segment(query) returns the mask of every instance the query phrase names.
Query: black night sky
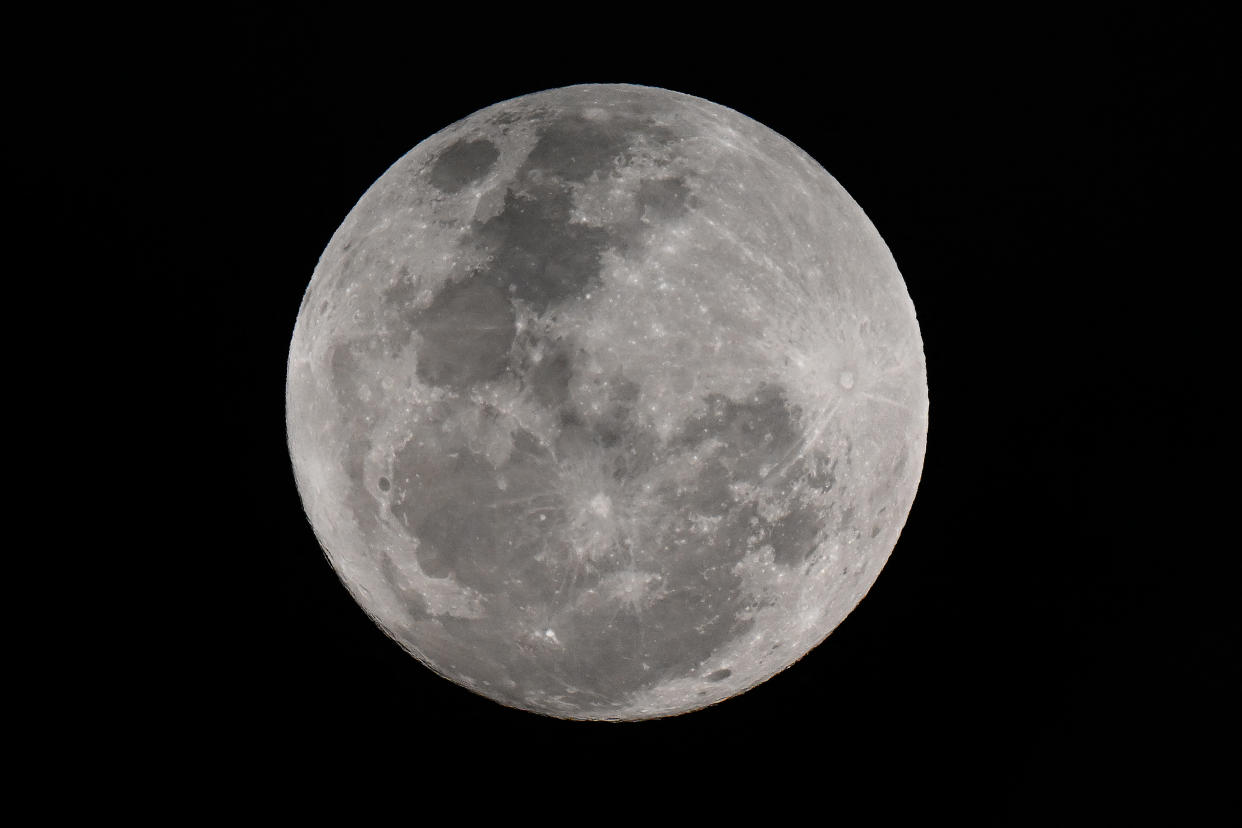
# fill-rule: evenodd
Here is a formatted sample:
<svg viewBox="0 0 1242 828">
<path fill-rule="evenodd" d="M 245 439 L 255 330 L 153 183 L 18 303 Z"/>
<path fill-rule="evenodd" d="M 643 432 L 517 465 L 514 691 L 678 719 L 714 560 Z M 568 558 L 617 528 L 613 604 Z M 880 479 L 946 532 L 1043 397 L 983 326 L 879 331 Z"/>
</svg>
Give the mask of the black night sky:
<svg viewBox="0 0 1242 828">
<path fill-rule="evenodd" d="M 1237 616 L 1223 621 L 1211 596 L 1172 616 L 1166 596 L 1182 597 L 1221 551 L 1166 530 L 1177 491 L 1191 476 L 1155 467 L 1214 450 L 1209 431 L 1172 425 L 1195 386 L 1179 387 L 1178 337 L 1162 320 L 1185 312 L 1148 286 L 1206 279 L 1194 256 L 1208 227 L 1192 193 L 1203 186 L 1224 58 L 1210 36 L 1220 21 L 1145 11 L 1098 18 L 1043 19 L 849 18 L 696 21 L 653 8 L 519 14 L 490 21 L 481 7 L 441 19 L 270 13 L 232 6 L 209 19 L 168 21 L 97 48 L 106 73 L 83 81 L 80 110 L 116 143 L 99 192 L 75 192 L 73 207 L 116 215 L 122 232 L 96 240 L 107 256 L 138 247 L 136 291 L 183 308 L 160 335 L 207 346 L 191 396 L 203 443 L 192 455 L 206 490 L 193 510 L 194 580 L 203 585 L 182 643 L 153 646 L 153 660 L 168 660 L 160 713 L 167 745 L 251 782 L 309 764 L 331 774 L 364 767 L 404 777 L 411 819 L 426 792 L 450 793 L 479 814 L 568 818 L 734 813 L 734 807 L 788 808 L 851 824 L 945 817 L 961 824 L 1056 824 L 1142 813 L 1164 802 L 1212 817 L 1237 772 L 1206 758 L 1228 748 L 1223 715 L 1237 671 Z M 867 598 L 823 644 L 788 671 L 732 701 L 676 719 L 618 725 L 561 722 L 503 708 L 433 675 L 382 634 L 353 602 L 319 551 L 293 482 L 284 438 L 284 360 L 302 293 L 327 240 L 368 185 L 422 138 L 486 105 L 529 92 L 581 82 L 632 82 L 684 91 L 739 110 L 796 142 L 839 180 L 881 231 L 905 277 L 924 336 L 931 403 L 927 457 L 918 498 L 893 556 Z M 196 183 L 189 198 L 169 198 L 187 164 Z M 1236 394 L 1236 373 L 1211 393 Z"/>
</svg>

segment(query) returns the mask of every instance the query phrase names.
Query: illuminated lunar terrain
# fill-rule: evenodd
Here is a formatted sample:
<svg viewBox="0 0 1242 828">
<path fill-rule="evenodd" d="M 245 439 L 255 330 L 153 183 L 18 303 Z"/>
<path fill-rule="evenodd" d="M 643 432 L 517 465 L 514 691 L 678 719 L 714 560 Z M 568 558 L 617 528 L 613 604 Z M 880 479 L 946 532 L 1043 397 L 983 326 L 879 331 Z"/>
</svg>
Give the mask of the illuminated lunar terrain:
<svg viewBox="0 0 1242 828">
<path fill-rule="evenodd" d="M 785 669 L 825 638 L 862 599 L 892 552 L 915 497 L 923 462 L 929 407 L 922 345 L 912 302 L 889 250 L 857 204 L 825 170 L 785 138 L 733 110 L 690 96 L 650 87 L 599 84 L 553 90 L 495 104 L 419 143 L 381 176 L 354 207 L 324 250 L 300 309 L 287 364 L 287 428 L 297 484 L 314 530 L 339 577 L 371 618 L 408 651 L 443 676 L 502 704 L 568 719 L 641 719 L 687 712 L 735 695 Z"/>
</svg>

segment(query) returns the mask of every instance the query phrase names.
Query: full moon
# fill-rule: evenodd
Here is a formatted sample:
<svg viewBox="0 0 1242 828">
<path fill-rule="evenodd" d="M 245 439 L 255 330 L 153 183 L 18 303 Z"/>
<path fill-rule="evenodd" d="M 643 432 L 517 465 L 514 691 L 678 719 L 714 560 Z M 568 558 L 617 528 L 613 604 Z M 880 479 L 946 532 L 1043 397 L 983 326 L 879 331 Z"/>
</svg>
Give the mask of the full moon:
<svg viewBox="0 0 1242 828">
<path fill-rule="evenodd" d="M 286 389 L 288 442 L 298 489 L 315 534 L 344 585 L 375 623 L 426 666 L 450 680 L 507 706 L 567 719 L 634 720 L 681 714 L 736 696 L 790 666 L 825 638 L 865 596 L 891 554 L 915 497 L 924 459 L 928 411 L 925 363 L 914 308 L 893 257 L 873 225 L 837 181 L 792 142 L 738 112 L 690 95 L 633 85 L 582 85 L 531 94 L 485 108 L 416 145 L 371 186 L 330 239 L 303 298 L 290 346 Z"/>
</svg>

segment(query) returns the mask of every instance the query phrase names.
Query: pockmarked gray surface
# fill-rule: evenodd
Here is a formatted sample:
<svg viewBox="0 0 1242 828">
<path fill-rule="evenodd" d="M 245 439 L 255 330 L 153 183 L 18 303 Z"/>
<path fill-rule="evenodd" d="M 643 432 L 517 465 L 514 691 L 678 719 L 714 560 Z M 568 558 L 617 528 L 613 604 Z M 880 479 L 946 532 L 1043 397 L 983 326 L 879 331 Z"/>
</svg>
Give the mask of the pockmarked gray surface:
<svg viewBox="0 0 1242 828">
<path fill-rule="evenodd" d="M 686 94 L 630 85 L 590 85 L 545 91 L 497 104 L 454 124 L 418 145 L 379 178 L 345 219 L 322 255 L 300 308 L 287 365 L 287 428 L 296 481 L 313 528 L 342 582 L 375 622 L 418 659 L 442 675 L 502 704 L 563 718 L 625 720 L 680 714 L 736 695 L 789 666 L 827 636 L 866 594 L 893 549 L 913 502 L 923 463 L 928 410 L 924 355 L 913 306 L 889 249 L 856 203 L 822 167 L 779 134 L 732 110 Z"/>
</svg>

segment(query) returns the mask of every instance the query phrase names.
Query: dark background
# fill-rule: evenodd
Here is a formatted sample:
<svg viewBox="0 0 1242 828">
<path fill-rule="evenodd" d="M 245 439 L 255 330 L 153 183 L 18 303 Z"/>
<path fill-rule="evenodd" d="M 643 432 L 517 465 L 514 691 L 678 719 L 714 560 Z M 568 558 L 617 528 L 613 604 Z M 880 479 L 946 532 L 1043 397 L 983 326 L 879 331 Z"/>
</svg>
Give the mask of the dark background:
<svg viewBox="0 0 1242 828">
<path fill-rule="evenodd" d="M 180 500 L 194 565 L 169 569 L 204 593 L 172 591 L 173 623 L 149 623 L 177 642 L 153 647 L 163 754 L 207 763 L 224 799 L 314 766 L 331 778 L 357 770 L 373 776 L 370 796 L 449 805 L 465 818 L 599 819 L 614 815 L 738 815 L 747 808 L 880 823 L 945 815 L 963 824 L 1042 824 L 1148 813 L 1162 804 L 1184 817 L 1219 816 L 1237 781 L 1236 732 L 1227 728 L 1237 674 L 1238 620 L 1212 572 L 1224 549 L 1192 538 L 1212 511 L 1183 512 L 1178 496 L 1201 482 L 1185 463 L 1217 451 L 1212 421 L 1174 425 L 1190 401 L 1236 394 L 1233 373 L 1204 384 L 1187 373 L 1195 349 L 1180 328 L 1222 277 L 1198 258 L 1217 226 L 1198 195 L 1211 187 L 1225 53 L 1219 19 L 1146 9 L 1105 16 L 910 16 L 791 18 L 778 9 L 751 9 L 745 19 L 679 17 L 666 8 L 527 10 L 501 20 L 482 7 L 396 18 L 361 9 L 287 15 L 235 7 L 202 18 L 105 20 L 116 36 L 94 42 L 78 90 L 79 114 L 110 154 L 90 192 L 61 181 L 75 211 L 92 210 L 120 221 L 93 240 L 103 257 L 134 263 L 130 286 L 167 346 L 139 348 L 139 368 L 206 344 L 183 391 L 199 437 L 192 475 L 203 494 Z M 319 551 L 293 482 L 284 439 L 284 364 L 301 296 L 328 238 L 367 187 L 416 142 L 484 106 L 522 94 L 579 82 L 627 82 L 666 87 L 728 105 L 785 135 L 826 167 L 864 208 L 889 245 L 909 286 L 924 337 L 932 408 L 923 483 L 899 545 L 868 597 L 825 642 L 788 671 L 732 701 L 676 719 L 616 725 L 558 721 L 500 707 L 435 676 L 389 641 L 355 605 Z M 321 793 L 303 780 L 301 803 Z"/>
</svg>

